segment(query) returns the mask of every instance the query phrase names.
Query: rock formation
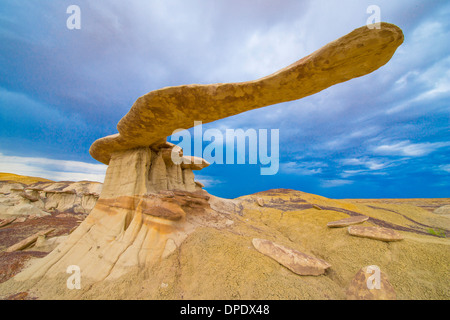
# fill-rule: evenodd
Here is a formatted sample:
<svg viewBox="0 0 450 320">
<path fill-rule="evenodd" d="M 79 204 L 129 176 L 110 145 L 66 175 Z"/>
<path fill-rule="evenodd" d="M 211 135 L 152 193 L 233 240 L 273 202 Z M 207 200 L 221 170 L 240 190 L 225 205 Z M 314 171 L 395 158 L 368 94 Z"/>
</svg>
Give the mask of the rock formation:
<svg viewBox="0 0 450 320">
<path fill-rule="evenodd" d="M 44 236 L 54 231 L 56 229 L 52 228 L 51 228 L 44 231 L 41 231 L 31 236 L 12 246 L 7 249 L 6 248 L 6 252 L 12 252 L 20 250 L 22 250 L 33 244 L 37 241 L 39 237 Z"/>
<path fill-rule="evenodd" d="M 234 223 L 226 217 L 236 210 L 232 202 L 210 197 L 194 179 L 193 170 L 199 170 L 209 165 L 204 159 L 183 156 L 181 149 L 164 141 L 176 129 L 192 127 L 196 120 L 206 123 L 251 110 L 312 95 L 333 85 L 373 72 L 388 62 L 403 40 L 402 31 L 394 25 L 382 23 L 380 29 L 359 28 L 278 72 L 258 80 L 248 82 L 205 85 L 186 85 L 155 90 L 139 98 L 118 124 L 118 134 L 102 138 L 94 142 L 90 150 L 91 155 L 99 161 L 109 165 L 99 200 L 85 221 L 61 244 L 50 254 L 16 276 L 16 280 L 38 279 L 44 276 L 53 277 L 66 271 L 67 266 L 76 265 L 81 268 L 85 281 L 94 281 L 116 279 L 135 269 L 148 270 L 156 263 L 164 259 L 177 250 L 190 233 L 202 226 L 213 226 L 217 229 L 226 228 Z"/>
<path fill-rule="evenodd" d="M 348 228 L 348 232 L 350 235 L 367 238 L 377 240 L 388 242 L 399 241 L 404 239 L 399 233 L 394 230 L 387 228 L 378 227 L 360 226 L 352 226 Z"/>
<path fill-rule="evenodd" d="M 375 278 L 375 273 L 374 266 L 368 266 L 360 269 L 351 282 L 346 292 L 348 300 L 397 300 L 396 292 L 388 280 L 388 278 L 384 272 L 379 271 L 379 284 L 375 283 L 375 279 L 372 280 L 371 278 Z M 368 285 L 368 282 L 372 282 L 371 286 Z"/>
<path fill-rule="evenodd" d="M 353 296 L 345 295 L 358 270 L 367 265 L 378 266 L 381 271 L 381 283 L 386 274 L 399 299 L 449 299 L 448 262 L 450 258 L 449 219 L 422 208 L 434 203 L 450 203 L 450 199 L 424 199 L 416 202 L 416 206 L 400 204 L 386 200 L 382 206 L 375 200 L 336 200 L 289 189 L 273 189 L 227 201 L 202 192 L 166 191 L 148 194 L 143 216 L 151 219 L 164 216 L 181 226 L 187 226 L 177 239 L 174 234 L 157 234 L 163 244 L 166 238 L 167 252 L 152 263 L 143 259 L 149 253 L 143 248 L 137 253 L 139 243 L 135 242 L 121 260 L 131 257 L 129 266 L 115 265 L 104 252 L 106 241 L 99 242 L 101 229 L 96 225 L 83 242 L 92 246 L 85 261 L 78 260 L 81 268 L 81 290 L 69 290 L 65 284 L 71 275 L 61 270 L 76 262 L 67 255 L 62 263 L 57 262 L 58 268 L 48 268 L 47 276 L 38 281 L 33 280 L 22 282 L 14 278 L 26 265 L 48 261 L 44 256 L 58 258 L 50 252 L 58 245 L 70 238 L 69 231 L 75 223 L 78 215 L 60 213 L 19 222 L 20 218 L 0 229 L 0 299 L 20 299 L 20 293 L 27 292 L 29 299 L 110 299 L 264 299 L 361 299 L 366 297 L 368 273 L 357 281 Z M 299 275 L 258 251 L 253 244 L 253 239 L 264 239 L 324 260 L 332 265 L 320 276 Z M 345 228 L 328 228 L 328 222 L 361 215 L 369 216 L 366 226 L 388 226 L 404 236 L 404 240 L 389 244 L 385 242 L 350 236 Z M 39 236 L 34 246 L 10 253 L 3 251 L 20 241 L 50 228 L 57 228 L 46 237 Z M 91 286 L 88 279 L 96 265 L 103 270 L 106 263 L 111 263 L 114 275 L 107 281 L 98 281 Z M 435 236 L 427 232 L 429 228 L 446 230 L 447 238 Z M 382 300 L 379 290 L 374 288 L 372 298 Z M 163 249 L 154 243 L 156 257 Z M 130 223 L 127 232 L 137 225 L 137 221 Z M 256 199 L 263 199 L 264 207 L 257 205 Z M 280 256 L 289 259 L 289 250 Z M 137 261 L 141 263 L 133 269 L 131 265 Z M 92 269 L 85 268 L 93 260 Z M 182 214 L 179 205 L 186 215 L 177 220 Z M 111 249 L 118 243 L 110 241 Z M 313 205 L 321 206 L 322 210 L 316 210 Z M 119 278 L 114 277 L 121 273 L 127 273 Z M 147 224 L 140 228 L 145 232 Z M 142 241 L 153 242 L 148 238 Z M 96 257 L 95 253 L 104 257 Z"/>
<path fill-rule="evenodd" d="M 327 226 L 331 228 L 337 228 L 349 226 L 351 225 L 363 223 L 369 219 L 369 217 L 361 215 L 359 216 L 354 216 L 349 218 L 343 219 L 337 221 L 333 221 L 328 223 Z"/>
<path fill-rule="evenodd" d="M 0 219 L 4 218 L 24 216 L 25 217 L 33 216 L 40 217 L 59 212 L 71 212 L 75 214 L 88 214 L 95 205 L 100 194 L 102 187 L 102 183 L 84 181 L 78 182 L 62 182 L 44 181 L 27 184 L 14 181 L 0 181 Z"/>
<path fill-rule="evenodd" d="M 437 214 L 443 215 L 450 216 L 450 205 L 446 205 L 442 206 L 434 210 L 433 212 Z"/>
<path fill-rule="evenodd" d="M 299 275 L 309 275 L 316 276 L 324 274 L 326 270 L 332 266 L 325 261 L 290 248 L 262 239 L 252 239 L 253 246 L 261 253 L 275 260 L 295 273 Z"/>
<path fill-rule="evenodd" d="M 404 39 L 402 31 L 396 26 L 388 23 L 381 23 L 381 29 L 370 29 L 366 26 L 357 29 L 345 36 L 332 42 L 289 66 L 261 79 L 247 82 L 203 85 L 188 85 L 168 87 L 153 91 L 137 99 L 129 111 L 119 122 L 117 128 L 119 133 L 96 140 L 89 151 L 92 157 L 105 164 L 109 164 L 112 154 L 118 152 L 140 147 L 160 144 L 177 129 L 192 127 L 195 120 L 207 123 L 266 106 L 299 99 L 319 92 L 331 86 L 371 73 L 386 64 L 391 58 Z"/>
</svg>

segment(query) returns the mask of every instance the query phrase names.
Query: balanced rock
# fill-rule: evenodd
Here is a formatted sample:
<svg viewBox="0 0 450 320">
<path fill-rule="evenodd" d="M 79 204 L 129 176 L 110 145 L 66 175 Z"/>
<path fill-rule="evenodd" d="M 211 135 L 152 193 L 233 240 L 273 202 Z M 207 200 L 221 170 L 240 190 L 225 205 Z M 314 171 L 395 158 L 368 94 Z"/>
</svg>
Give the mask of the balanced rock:
<svg viewBox="0 0 450 320">
<path fill-rule="evenodd" d="M 385 228 L 379 227 L 354 226 L 353 226 L 348 227 L 348 234 L 355 236 L 368 238 L 378 240 L 389 242 L 402 240 L 404 238 L 399 233 L 392 229 Z"/>
<path fill-rule="evenodd" d="M 393 24 L 381 23 L 379 29 L 370 29 L 366 26 L 361 27 L 273 74 L 254 81 L 200 85 L 196 84 L 162 88 L 148 93 L 137 99 L 129 111 L 117 124 L 118 133 L 98 139 L 92 145 L 89 151 L 92 157 L 108 166 L 103 187 L 98 201 L 88 216 L 70 236 L 47 256 L 14 277 L 22 281 L 46 276 L 50 277 L 66 270 L 67 266 L 76 263 L 83 271 L 83 278 L 95 281 L 117 278 L 135 268 L 148 270 L 155 263 L 171 254 L 197 226 L 210 223 L 216 226 L 220 224 L 219 218 L 211 215 L 211 205 L 221 208 L 233 207 L 233 203 L 192 196 L 188 194 L 202 195 L 201 184 L 195 183 L 193 170 L 201 170 L 210 164 L 200 158 L 184 156 L 181 149 L 166 142 L 166 138 L 173 134 L 175 130 L 191 128 L 196 120 L 207 123 L 266 106 L 295 100 L 315 94 L 331 86 L 371 73 L 387 63 L 404 40 L 402 30 Z M 263 241 L 255 240 L 254 245 L 300 274 L 321 275 L 330 265 L 323 261 L 290 249 Z M 184 192 L 185 205 L 177 203 L 164 205 L 149 194 L 158 194 L 165 191 Z"/>
<path fill-rule="evenodd" d="M 114 153 L 141 147 L 163 145 L 166 138 L 176 130 L 182 128 L 188 129 L 194 125 L 194 121 L 201 121 L 207 123 L 252 110 L 279 103 L 300 99 L 314 94 L 336 84 L 371 73 L 386 64 L 391 58 L 404 39 L 401 29 L 389 23 L 381 23 L 379 29 L 370 29 L 366 26 L 359 28 L 329 44 L 289 66 L 270 75 L 254 81 L 200 85 L 196 84 L 162 88 L 148 93 L 137 99 L 127 114 L 119 121 L 117 128 L 119 133 L 102 138 L 94 142 L 90 149 L 92 157 L 105 164 L 109 164 L 111 158 Z"/>
<path fill-rule="evenodd" d="M 348 300 L 396 300 L 396 292 L 388 280 L 387 276 L 376 266 L 368 266 L 360 269 L 351 282 L 346 293 Z"/>
<path fill-rule="evenodd" d="M 351 225 L 363 223 L 369 219 L 369 217 L 361 215 L 359 216 L 354 216 L 349 218 L 343 219 L 337 221 L 333 221 L 328 223 L 327 226 L 331 228 L 335 228 L 346 227 Z"/>
<path fill-rule="evenodd" d="M 262 239 L 253 239 L 252 243 L 256 250 L 265 255 L 273 259 L 297 274 L 306 276 L 311 275 L 316 276 L 324 274 L 327 268 L 332 266 L 325 261 L 284 246 Z"/>
</svg>

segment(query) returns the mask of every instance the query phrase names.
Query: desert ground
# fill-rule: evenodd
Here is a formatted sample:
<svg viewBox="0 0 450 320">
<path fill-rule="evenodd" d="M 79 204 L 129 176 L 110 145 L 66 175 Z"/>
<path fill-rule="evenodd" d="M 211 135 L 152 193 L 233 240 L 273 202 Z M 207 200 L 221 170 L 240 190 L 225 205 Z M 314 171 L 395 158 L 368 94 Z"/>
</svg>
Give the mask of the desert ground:
<svg viewBox="0 0 450 320">
<path fill-rule="evenodd" d="M 87 217 L 97 201 L 102 184 L 87 182 L 54 182 L 44 179 L 7 174 L 0 175 L 0 297 L 7 300 L 18 299 L 262 299 L 272 300 L 333 299 L 388 299 L 411 300 L 450 299 L 450 240 L 450 199 L 331 199 L 294 190 L 282 189 L 270 190 L 233 199 L 221 199 L 203 192 L 197 198 L 198 207 L 190 206 L 189 215 L 202 210 L 204 215 L 174 250 L 142 268 L 134 266 L 116 278 L 99 281 L 90 281 L 82 277 L 80 290 L 69 290 L 67 284 L 68 274 L 63 272 L 54 276 L 21 281 L 17 280 L 15 276 L 56 250 Z M 327 264 L 316 275 L 304 274 L 279 257 L 258 247 L 255 239 L 264 239 L 269 245 L 276 244 L 283 254 L 290 250 L 316 259 Z M 350 234 L 351 226 L 329 227 L 328 223 L 357 218 L 368 217 L 354 225 L 361 227 L 373 227 L 394 232 L 400 238 L 388 240 Z M 367 290 L 366 278 L 360 275 L 367 266 L 377 266 L 381 272 L 381 289 Z M 32 239 L 23 246 L 15 245 L 27 239 Z"/>
</svg>

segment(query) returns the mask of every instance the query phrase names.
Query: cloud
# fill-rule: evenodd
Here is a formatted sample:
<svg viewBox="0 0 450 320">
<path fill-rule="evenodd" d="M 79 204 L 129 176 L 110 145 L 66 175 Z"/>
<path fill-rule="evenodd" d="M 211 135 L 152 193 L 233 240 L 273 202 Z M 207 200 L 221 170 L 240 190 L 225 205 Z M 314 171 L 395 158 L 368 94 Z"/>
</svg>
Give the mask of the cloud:
<svg viewBox="0 0 450 320">
<path fill-rule="evenodd" d="M 321 174 L 323 169 L 324 168 L 328 166 L 326 163 L 322 162 L 288 162 L 286 163 L 282 163 L 280 166 L 280 171 L 281 173 L 298 175 L 312 175 Z"/>
<path fill-rule="evenodd" d="M 397 156 L 402 156 L 419 157 L 428 155 L 433 152 L 441 148 L 445 147 L 450 146 L 450 142 L 422 143 L 418 143 L 414 144 L 409 141 L 402 141 L 397 143 L 391 144 L 386 144 L 375 147 L 373 151 L 378 154 L 384 155 Z"/>
<path fill-rule="evenodd" d="M 392 163 L 387 161 L 383 162 L 379 160 L 378 161 L 373 159 L 362 158 L 347 158 L 349 159 L 344 159 L 341 161 L 342 165 L 351 166 L 362 166 L 367 168 L 367 169 L 372 171 L 379 170 L 383 169 L 387 167 Z"/>
<path fill-rule="evenodd" d="M 442 165 L 438 166 L 438 169 L 441 171 L 448 173 L 450 173 L 450 164 L 445 164 L 447 165 Z"/>
<path fill-rule="evenodd" d="M 204 184 L 205 188 L 209 188 L 214 187 L 220 184 L 224 183 L 224 181 L 215 177 L 206 176 L 198 174 L 195 175 L 195 180 Z"/>
<path fill-rule="evenodd" d="M 331 188 L 343 186 L 352 184 L 355 181 L 350 180 L 336 179 L 332 179 L 330 180 L 322 180 L 321 183 L 320 183 L 323 188 Z"/>
<path fill-rule="evenodd" d="M 103 182 L 107 166 L 102 164 L 94 164 L 77 161 L 53 160 L 55 159 L 29 157 L 9 156 L 0 153 L 0 167 L 3 172 L 29 176 L 40 177 L 57 181 L 80 181 L 85 180 L 92 181 Z"/>
</svg>

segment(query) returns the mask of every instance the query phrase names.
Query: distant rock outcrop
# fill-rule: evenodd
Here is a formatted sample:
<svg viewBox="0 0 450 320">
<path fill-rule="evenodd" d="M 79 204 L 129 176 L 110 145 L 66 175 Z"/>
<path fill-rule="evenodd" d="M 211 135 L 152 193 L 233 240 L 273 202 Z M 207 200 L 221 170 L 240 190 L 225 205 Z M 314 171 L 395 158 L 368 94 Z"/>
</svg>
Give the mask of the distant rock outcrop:
<svg viewBox="0 0 450 320">
<path fill-rule="evenodd" d="M 450 216 L 450 205 L 445 205 L 443 206 L 442 206 L 434 210 L 433 212 L 437 214 Z"/>
<path fill-rule="evenodd" d="M 47 215 L 57 212 L 70 212 L 76 214 L 88 214 L 95 205 L 100 194 L 102 187 L 102 183 L 85 181 L 79 182 L 40 182 L 29 184 L 19 183 L 11 181 L 0 181 L 0 219 L 4 219 L 9 217 L 28 216 L 34 216 L 38 217 Z"/>
</svg>

